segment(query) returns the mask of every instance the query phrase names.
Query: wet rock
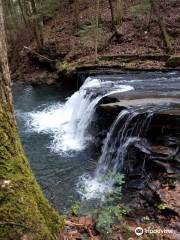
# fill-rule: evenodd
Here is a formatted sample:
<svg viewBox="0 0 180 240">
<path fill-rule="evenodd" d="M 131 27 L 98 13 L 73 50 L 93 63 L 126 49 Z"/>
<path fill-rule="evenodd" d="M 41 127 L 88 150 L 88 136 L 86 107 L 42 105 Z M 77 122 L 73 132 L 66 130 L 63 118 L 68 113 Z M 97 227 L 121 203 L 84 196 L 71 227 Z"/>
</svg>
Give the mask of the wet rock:
<svg viewBox="0 0 180 240">
<path fill-rule="evenodd" d="M 170 57 L 167 61 L 166 66 L 169 67 L 174 67 L 172 68 L 176 67 L 180 67 L 180 55 L 174 55 Z"/>
<path fill-rule="evenodd" d="M 169 157 L 167 156 L 173 155 L 175 154 L 175 150 L 174 148 L 170 148 L 165 146 L 157 145 L 151 145 L 150 148 L 151 152 L 155 154 L 164 156 Z"/>
<path fill-rule="evenodd" d="M 132 106 L 137 106 L 141 105 L 141 106 L 149 104 L 157 104 L 173 103 L 177 103 L 177 100 L 174 98 L 169 98 L 162 97 L 158 98 L 145 98 L 133 99 L 121 100 L 118 102 L 113 102 L 106 104 L 102 104 L 98 107 L 101 108 L 105 111 L 111 111 L 111 112 L 117 109 L 122 110 L 120 109 L 125 109 Z M 176 112 L 168 111 L 170 112 L 165 112 L 160 114 L 167 114 L 176 115 L 180 116 L 180 112 Z"/>
<path fill-rule="evenodd" d="M 153 160 L 153 161 L 156 165 L 164 170 L 169 174 L 173 174 L 176 173 L 176 169 L 173 168 L 170 163 L 165 163 L 161 161 L 157 160 Z"/>
<path fill-rule="evenodd" d="M 148 187 L 151 191 L 155 191 L 160 188 L 161 184 L 159 180 L 156 180 L 152 182 L 148 182 L 147 185 Z"/>
<path fill-rule="evenodd" d="M 150 206 L 154 206 L 156 202 L 156 200 L 154 198 L 154 192 L 150 190 L 145 190 L 147 191 L 141 191 L 140 194 L 141 196 Z"/>
<path fill-rule="evenodd" d="M 142 180 L 140 179 L 136 179 L 138 180 L 131 180 L 128 184 L 128 188 L 133 189 L 140 190 L 144 189 L 145 186 Z"/>
<path fill-rule="evenodd" d="M 107 112 L 111 113 L 113 112 L 118 114 L 118 113 L 124 109 L 126 108 L 122 106 L 119 102 L 114 102 L 116 103 L 112 103 L 102 104 L 98 106 L 98 110 L 102 111 L 103 112 Z"/>
<path fill-rule="evenodd" d="M 180 145 L 180 141 L 177 137 L 173 136 L 162 136 L 164 137 L 158 136 L 157 138 L 157 142 L 161 142 L 163 146 L 170 147 L 176 146 L 175 147 L 178 145 Z"/>
<path fill-rule="evenodd" d="M 142 175 L 142 169 L 141 171 L 138 169 L 134 170 L 134 171 L 129 173 L 128 176 L 129 179 L 140 178 Z"/>
<path fill-rule="evenodd" d="M 148 155 L 151 153 L 150 148 L 149 150 L 149 146 L 146 140 L 144 139 L 140 139 L 140 140 L 135 142 L 134 145 L 134 146 L 142 152 Z"/>
</svg>

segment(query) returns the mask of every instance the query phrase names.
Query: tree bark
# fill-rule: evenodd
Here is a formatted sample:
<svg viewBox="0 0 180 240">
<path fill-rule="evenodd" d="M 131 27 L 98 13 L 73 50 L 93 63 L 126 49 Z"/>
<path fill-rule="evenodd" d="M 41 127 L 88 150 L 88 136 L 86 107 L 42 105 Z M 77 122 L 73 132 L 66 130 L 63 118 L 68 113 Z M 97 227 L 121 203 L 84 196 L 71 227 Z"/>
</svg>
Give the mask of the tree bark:
<svg viewBox="0 0 180 240">
<path fill-rule="evenodd" d="M 116 29 L 115 22 L 115 16 L 113 7 L 112 0 L 107 0 L 109 1 L 109 5 L 111 13 L 111 17 L 112 29 L 115 30 Z"/>
<path fill-rule="evenodd" d="M 157 19 L 159 27 L 161 32 L 165 47 L 166 47 L 167 51 L 167 52 L 171 52 L 172 50 L 172 49 L 169 36 L 167 32 L 166 27 L 164 20 L 164 19 L 161 15 L 159 11 L 160 7 L 159 9 L 158 4 L 159 2 L 154 0 L 150 0 L 152 8 Z"/>
<path fill-rule="evenodd" d="M 117 5 L 116 10 L 116 14 L 115 21 L 117 25 L 121 25 L 122 21 L 123 13 L 123 7 L 124 3 L 123 0 L 115 0 L 117 1 L 116 4 Z"/>
<path fill-rule="evenodd" d="M 96 20 L 96 30 L 95 45 L 95 61 L 99 60 L 98 59 L 98 45 L 99 31 L 99 8 L 100 2 L 99 1 L 101 0 L 97 0 L 97 5 Z"/>
<path fill-rule="evenodd" d="M 43 34 L 42 30 L 41 21 L 39 19 L 38 15 L 37 8 L 35 0 L 30 0 L 31 4 L 32 12 L 33 24 L 34 32 L 37 44 L 37 46 L 39 50 L 42 49 L 42 48 L 44 44 Z"/>
<path fill-rule="evenodd" d="M 74 0 L 74 10 L 75 18 L 76 22 L 75 23 L 77 29 L 79 25 L 79 0 Z"/>
<path fill-rule="evenodd" d="M 113 34 L 108 41 L 109 44 L 112 40 L 112 39 L 116 39 L 117 42 L 120 43 L 122 42 L 122 35 L 120 31 L 119 33 L 118 27 L 117 29 L 115 18 L 114 11 L 113 7 L 112 0 L 109 0 L 109 4 L 111 12 L 111 16 L 112 20 L 111 19 L 112 25 L 112 29 L 114 32 Z"/>
<path fill-rule="evenodd" d="M 12 101 L 11 87 L 10 74 L 8 65 L 7 50 L 5 35 L 4 22 L 2 4 L 2 0 L 0 0 L 0 202 L 1 206 L 0 215 L 1 222 L 7 224 L 0 224 L 0 239 L 7 240 L 13 239 L 14 240 L 26 239 L 39 240 L 51 240 L 55 239 L 62 225 L 60 218 L 54 210 L 50 206 L 46 199 L 44 197 L 32 173 L 27 160 L 25 156 L 19 139 L 15 118 Z"/>
<path fill-rule="evenodd" d="M 26 26 L 27 24 L 28 26 L 29 21 L 28 23 L 27 15 L 25 13 L 25 8 L 24 8 L 22 0 L 18 0 L 18 2 L 21 12 L 23 20 Z"/>
</svg>

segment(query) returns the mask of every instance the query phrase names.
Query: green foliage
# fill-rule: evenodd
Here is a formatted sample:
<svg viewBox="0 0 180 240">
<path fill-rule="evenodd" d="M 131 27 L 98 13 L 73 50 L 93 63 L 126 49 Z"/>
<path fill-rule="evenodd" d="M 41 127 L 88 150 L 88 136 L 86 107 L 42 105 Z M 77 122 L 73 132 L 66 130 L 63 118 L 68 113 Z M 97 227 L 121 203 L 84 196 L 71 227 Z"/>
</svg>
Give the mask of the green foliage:
<svg viewBox="0 0 180 240">
<path fill-rule="evenodd" d="M 108 209 L 102 209 L 98 216 L 96 223 L 96 227 L 98 231 L 102 233 L 104 235 L 109 235 L 107 234 L 111 233 L 111 227 L 114 221 L 113 220 L 112 216 L 109 211 Z"/>
<path fill-rule="evenodd" d="M 167 205 L 163 203 L 159 203 L 154 206 L 160 210 L 165 210 L 167 207 Z"/>
<path fill-rule="evenodd" d="M 78 202 L 76 202 L 70 207 L 69 211 L 70 215 L 74 215 L 77 216 L 80 208 L 80 203 Z"/>
<path fill-rule="evenodd" d="M 129 209 L 124 206 L 125 205 L 119 204 L 115 206 L 112 206 L 114 205 L 104 208 L 102 208 L 99 212 L 96 222 L 96 227 L 99 232 L 104 236 L 105 236 L 111 233 L 112 232 L 111 228 L 113 224 L 119 221 L 128 213 Z"/>
<path fill-rule="evenodd" d="M 56 66 L 57 69 L 65 73 L 66 73 L 70 72 L 71 68 L 68 62 L 64 61 L 63 62 L 57 61 Z"/>
<path fill-rule="evenodd" d="M 124 175 L 120 173 L 116 173 L 116 174 L 110 171 L 103 177 L 103 181 L 108 181 L 113 182 L 114 186 L 115 186 L 113 190 L 113 192 L 107 194 L 106 199 L 107 202 L 110 203 L 116 201 L 116 202 L 121 200 L 122 192 L 122 186 L 125 182 L 124 177 Z"/>
<path fill-rule="evenodd" d="M 122 204 L 120 204 L 120 202 L 122 195 L 122 186 L 125 182 L 124 177 L 124 175 L 120 173 L 114 174 L 114 173 L 110 171 L 103 177 L 102 181 L 108 181 L 112 182 L 115 186 L 112 192 L 107 194 L 106 197 L 105 202 L 97 212 L 96 223 L 96 227 L 99 232 L 103 235 L 104 239 L 111 233 L 112 225 L 123 219 L 122 218 L 129 212 L 129 209 Z"/>
</svg>

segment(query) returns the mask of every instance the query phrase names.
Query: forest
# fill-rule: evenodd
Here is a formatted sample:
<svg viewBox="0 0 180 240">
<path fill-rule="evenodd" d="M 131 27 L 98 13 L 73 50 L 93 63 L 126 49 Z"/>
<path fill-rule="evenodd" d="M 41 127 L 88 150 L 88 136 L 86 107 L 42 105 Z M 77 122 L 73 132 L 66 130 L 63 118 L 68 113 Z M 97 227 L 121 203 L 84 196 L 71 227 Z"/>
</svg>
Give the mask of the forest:
<svg viewBox="0 0 180 240">
<path fill-rule="evenodd" d="M 180 240 L 180 69 L 180 0 L 20 0 L 0 0 L 0 240 L 162 240 Z"/>
</svg>

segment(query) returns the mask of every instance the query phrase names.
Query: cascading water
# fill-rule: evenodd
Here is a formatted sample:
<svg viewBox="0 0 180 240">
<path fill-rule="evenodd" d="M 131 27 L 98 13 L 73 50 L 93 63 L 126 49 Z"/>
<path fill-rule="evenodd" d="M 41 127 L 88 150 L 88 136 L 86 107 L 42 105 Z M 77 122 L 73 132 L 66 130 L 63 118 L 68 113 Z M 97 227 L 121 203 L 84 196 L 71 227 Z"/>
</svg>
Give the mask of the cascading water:
<svg viewBox="0 0 180 240">
<path fill-rule="evenodd" d="M 148 128 L 151 119 L 153 115 L 153 112 L 140 112 L 135 109 L 122 110 L 114 122 L 107 136 L 102 150 L 102 154 L 98 162 L 98 165 L 95 172 L 95 177 L 103 176 L 108 172 L 106 171 L 111 171 L 115 173 L 123 168 L 123 164 L 127 154 L 128 146 L 140 140 L 145 134 Z"/>
<path fill-rule="evenodd" d="M 168 109 L 169 105 L 168 104 L 160 105 L 149 105 L 134 107 L 121 111 L 113 123 L 105 139 L 102 150 L 102 153 L 100 157 L 95 171 L 93 175 L 86 175 L 82 176 L 81 181 L 82 183 L 78 186 L 82 187 L 80 193 L 84 199 L 99 198 L 104 199 L 105 193 L 111 191 L 113 186 L 113 180 L 103 180 L 109 172 L 114 175 L 119 171 L 123 170 L 125 166 L 125 160 L 127 159 L 128 151 L 131 146 L 137 146 L 145 152 L 149 152 L 148 147 L 148 143 L 146 139 L 146 134 L 154 114 Z"/>
<path fill-rule="evenodd" d="M 117 117 L 111 127 L 105 139 L 102 150 L 102 153 L 97 166 L 95 172 L 93 176 L 86 175 L 82 176 L 80 185 L 78 186 L 80 189 L 80 193 L 85 199 L 98 198 L 104 199 L 104 193 L 109 192 L 112 190 L 113 181 L 102 181 L 103 177 L 110 172 L 116 174 L 118 170 L 122 170 L 124 161 L 126 158 L 127 151 L 129 146 L 142 140 L 140 139 L 144 137 L 147 130 L 153 115 L 153 111 L 145 111 L 148 110 L 140 107 L 135 109 L 133 108 L 122 110 Z"/>
<path fill-rule="evenodd" d="M 52 143 L 50 147 L 55 152 L 65 152 L 71 150 L 81 150 L 85 148 L 87 141 L 93 137 L 88 134 L 88 127 L 92 121 L 95 110 L 98 103 L 103 97 L 113 93 L 122 92 L 133 90 L 133 87 L 126 85 L 117 85 L 110 81 L 104 81 L 104 82 L 99 79 L 93 79 L 88 77 L 80 89 L 71 96 L 63 106 L 62 104 L 56 105 L 46 108 L 42 111 L 30 113 L 30 120 L 28 124 L 31 128 L 33 130 L 40 132 L 50 132 L 53 134 L 53 138 Z"/>
</svg>

